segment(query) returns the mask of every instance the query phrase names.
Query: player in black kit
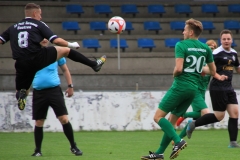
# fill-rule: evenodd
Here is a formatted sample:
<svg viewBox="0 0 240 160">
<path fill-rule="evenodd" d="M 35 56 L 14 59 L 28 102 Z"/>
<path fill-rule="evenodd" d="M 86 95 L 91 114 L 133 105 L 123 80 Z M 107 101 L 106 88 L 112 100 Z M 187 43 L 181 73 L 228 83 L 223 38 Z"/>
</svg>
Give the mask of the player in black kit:
<svg viewBox="0 0 240 160">
<path fill-rule="evenodd" d="M 105 55 L 93 61 L 87 58 L 80 53 L 70 48 L 74 48 L 76 49 L 80 47 L 77 42 L 68 42 L 54 34 L 50 29 L 45 23 L 41 21 L 41 10 L 40 6 L 34 3 L 28 3 L 25 7 L 25 18 L 19 22 L 11 26 L 5 31 L 0 35 L 0 44 L 3 44 L 9 41 L 11 46 L 12 54 L 13 59 L 17 61 L 15 62 L 16 76 L 15 82 L 16 86 L 16 97 L 18 100 L 18 106 L 21 111 L 25 108 L 26 98 L 27 95 L 35 74 L 39 70 L 45 67 L 59 59 L 63 57 L 67 57 L 72 60 L 86 65 L 92 68 L 95 72 L 99 71 L 106 60 L 106 56 Z M 58 46 L 42 47 L 39 43 L 45 39 Z"/>
<path fill-rule="evenodd" d="M 230 141 L 229 148 L 240 148 L 240 146 L 237 142 L 238 130 L 238 118 L 239 114 L 238 103 L 236 94 L 232 85 L 233 70 L 235 69 L 238 74 L 240 74 L 240 66 L 237 54 L 237 52 L 231 47 L 233 39 L 232 38 L 232 34 L 230 30 L 223 30 L 220 34 L 221 46 L 214 50 L 213 53 L 214 59 L 218 74 L 227 76 L 227 79 L 224 81 L 220 81 L 215 78 L 211 79 L 210 87 L 209 89 L 214 113 L 209 113 L 204 115 L 195 121 L 193 121 L 188 125 L 187 134 L 188 138 L 191 138 L 191 135 L 195 128 L 196 127 L 221 121 L 224 118 L 226 110 L 229 115 L 228 125 L 228 129 Z"/>
</svg>

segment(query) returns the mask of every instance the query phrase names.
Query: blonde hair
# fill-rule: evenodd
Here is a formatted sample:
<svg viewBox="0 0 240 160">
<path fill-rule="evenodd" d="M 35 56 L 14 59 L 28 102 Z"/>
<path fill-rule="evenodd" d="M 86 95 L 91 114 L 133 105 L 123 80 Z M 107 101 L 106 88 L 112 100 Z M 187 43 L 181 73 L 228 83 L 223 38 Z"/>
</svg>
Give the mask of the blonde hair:
<svg viewBox="0 0 240 160">
<path fill-rule="evenodd" d="M 217 42 L 211 39 L 209 40 L 205 43 L 209 46 L 213 46 L 215 50 L 218 46 L 217 43 L 215 43 Z"/>
<path fill-rule="evenodd" d="M 192 18 L 188 20 L 185 22 L 185 25 L 189 25 L 187 26 L 192 30 L 193 30 L 195 36 L 198 37 L 200 37 L 198 36 L 202 33 L 203 29 L 203 26 L 201 22 Z"/>
<path fill-rule="evenodd" d="M 211 48 L 212 51 L 218 47 L 216 41 L 215 41 L 211 39 L 207 41 L 206 44 L 207 44 L 209 48 Z"/>
</svg>

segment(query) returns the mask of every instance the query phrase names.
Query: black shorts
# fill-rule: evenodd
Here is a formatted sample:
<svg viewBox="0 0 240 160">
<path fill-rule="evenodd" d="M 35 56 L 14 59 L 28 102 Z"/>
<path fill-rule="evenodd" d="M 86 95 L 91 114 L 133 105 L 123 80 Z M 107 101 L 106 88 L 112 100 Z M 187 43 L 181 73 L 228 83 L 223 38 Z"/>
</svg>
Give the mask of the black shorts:
<svg viewBox="0 0 240 160">
<path fill-rule="evenodd" d="M 57 118 L 58 117 L 64 115 L 68 115 L 67 109 L 65 104 L 64 97 L 62 90 L 60 86 L 58 86 L 56 87 L 47 89 L 39 90 L 33 90 L 32 109 L 32 119 L 35 120 L 46 119 L 49 106 L 51 106 Z"/>
<path fill-rule="evenodd" d="M 226 111 L 227 105 L 230 104 L 238 104 L 237 95 L 236 97 L 236 92 L 234 90 L 220 91 L 222 90 L 215 91 L 217 90 L 210 90 L 210 95 L 212 103 L 213 111 Z"/>
<path fill-rule="evenodd" d="M 33 57 L 29 57 L 28 59 L 20 60 L 16 60 L 15 65 L 16 72 L 16 76 L 15 80 L 16 90 L 27 89 L 29 89 L 35 76 L 36 72 L 49 65 L 55 62 L 57 58 L 57 50 L 55 49 L 56 48 L 52 46 L 50 47 L 46 47 L 42 48 L 42 50 Z"/>
</svg>

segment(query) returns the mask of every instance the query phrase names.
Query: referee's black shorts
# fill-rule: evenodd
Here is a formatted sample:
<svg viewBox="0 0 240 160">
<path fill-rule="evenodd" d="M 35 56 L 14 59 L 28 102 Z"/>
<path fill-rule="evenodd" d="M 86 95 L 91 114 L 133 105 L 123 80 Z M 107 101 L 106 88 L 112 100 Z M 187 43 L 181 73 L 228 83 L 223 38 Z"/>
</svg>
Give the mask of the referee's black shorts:
<svg viewBox="0 0 240 160">
<path fill-rule="evenodd" d="M 49 106 L 51 106 L 57 118 L 58 117 L 64 115 L 68 115 L 68 112 L 65 104 L 64 97 L 62 90 L 60 86 L 56 86 L 56 87 L 40 90 L 36 90 L 36 89 L 33 90 L 32 109 L 32 119 L 35 120 L 46 119 Z"/>
<path fill-rule="evenodd" d="M 17 59 L 15 63 L 16 75 L 15 81 L 16 89 L 17 90 L 25 89 L 29 89 L 35 76 L 36 72 L 49 65 L 55 62 L 57 58 L 57 51 L 55 47 L 51 46 L 52 47 L 43 47 L 40 52 L 32 56 L 34 57 L 30 57 L 27 59 Z"/>
<path fill-rule="evenodd" d="M 212 103 L 213 111 L 226 111 L 227 105 L 230 104 L 238 104 L 237 95 L 236 97 L 236 92 L 233 90 L 225 90 L 227 91 L 221 90 L 210 90 L 210 95 Z"/>
</svg>

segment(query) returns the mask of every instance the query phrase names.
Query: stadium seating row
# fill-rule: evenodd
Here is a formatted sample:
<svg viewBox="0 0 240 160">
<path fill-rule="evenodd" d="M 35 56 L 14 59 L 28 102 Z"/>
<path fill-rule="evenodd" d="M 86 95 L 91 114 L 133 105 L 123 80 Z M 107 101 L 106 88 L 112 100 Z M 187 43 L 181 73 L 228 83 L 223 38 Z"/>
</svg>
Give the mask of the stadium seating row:
<svg viewBox="0 0 240 160">
<path fill-rule="evenodd" d="M 85 48 L 89 48 L 89 49 L 93 48 L 95 51 L 96 53 L 98 48 L 102 48 L 101 47 L 99 43 L 99 40 L 94 38 L 90 38 L 86 39 L 83 39 L 82 41 L 84 49 Z M 154 44 L 154 40 L 151 38 L 140 38 L 137 40 L 138 46 L 138 47 L 143 48 L 149 48 L 149 49 L 151 52 L 153 47 L 154 48 L 157 46 Z M 122 50 L 124 53 L 126 47 L 127 49 L 128 47 L 128 45 L 126 39 L 119 39 L 119 46 Z M 110 47 L 112 48 L 116 48 L 118 47 L 118 43 L 117 39 L 111 39 L 110 42 Z"/>
<path fill-rule="evenodd" d="M 155 49 L 156 45 L 154 44 L 154 40 L 151 38 L 139 38 L 138 40 L 137 38 L 138 47 L 141 48 L 149 48 L 150 53 L 154 47 Z M 89 48 L 89 49 L 93 48 L 95 51 L 96 53 L 98 48 L 101 48 L 101 45 L 99 44 L 99 40 L 94 38 L 89 38 L 87 39 L 83 39 L 82 43 L 84 48 Z M 174 48 L 177 42 L 181 41 L 181 39 L 179 38 L 168 38 L 164 40 L 165 42 L 165 47 Z M 119 41 L 119 45 L 123 52 L 126 50 L 124 49 L 129 47 L 128 46 L 126 39 L 120 39 Z M 118 47 L 118 43 L 117 39 L 111 39 L 110 42 L 110 47 L 112 48 L 116 48 Z M 207 39 L 205 38 L 199 38 L 199 41 L 203 42 L 201 43 L 206 43 Z M 236 47 L 237 46 L 233 40 L 232 47 Z M 220 39 L 218 39 L 218 42 L 220 46 Z"/>
<path fill-rule="evenodd" d="M 144 30 L 153 31 L 155 31 L 157 35 L 160 29 L 161 31 L 162 29 L 159 21 L 146 21 L 142 24 L 144 25 Z M 66 22 L 62 22 L 62 26 L 63 30 L 74 31 L 76 35 L 77 33 L 77 31 L 81 29 L 78 22 L 76 21 L 64 21 Z M 237 34 L 238 33 L 239 33 L 240 26 L 240 22 L 235 20 L 228 20 L 224 21 L 224 29 L 235 30 Z M 107 22 L 99 21 L 93 21 L 91 22 L 90 23 L 90 30 L 98 30 L 102 32 L 104 35 L 104 31 L 107 30 L 106 23 Z M 172 21 L 171 23 L 170 21 L 170 26 L 171 30 L 184 30 L 185 22 L 183 21 Z M 209 33 L 212 33 L 212 30 L 216 29 L 212 21 L 202 21 L 203 26 L 204 30 L 209 30 Z M 131 31 L 134 30 L 134 29 L 131 22 L 126 22 L 126 29 L 124 30 L 128 31 L 129 34 L 131 34 Z"/>
<path fill-rule="evenodd" d="M 127 14 L 131 14 L 134 16 L 138 13 L 139 13 L 137 6 L 138 5 L 132 4 L 123 4 L 125 5 L 121 5 L 121 12 Z M 95 13 L 100 14 L 106 14 L 107 18 L 111 12 L 112 14 L 112 11 L 110 5 L 104 4 L 95 5 L 94 8 Z M 186 4 L 177 4 L 174 6 L 175 12 L 175 13 L 184 14 L 187 16 L 192 12 L 190 5 Z M 219 14 L 218 6 L 215 4 L 203 4 L 201 7 L 202 14 L 203 13 L 212 13 L 215 17 L 218 12 Z M 66 12 L 69 13 L 78 14 L 80 17 L 84 12 L 84 11 L 81 5 L 75 4 L 70 4 L 66 6 Z M 163 5 L 148 5 L 148 13 L 157 14 L 161 15 L 160 16 L 166 12 Z M 240 13 L 240 4 L 230 4 L 232 5 L 228 5 L 228 12 L 235 13 Z"/>
</svg>

